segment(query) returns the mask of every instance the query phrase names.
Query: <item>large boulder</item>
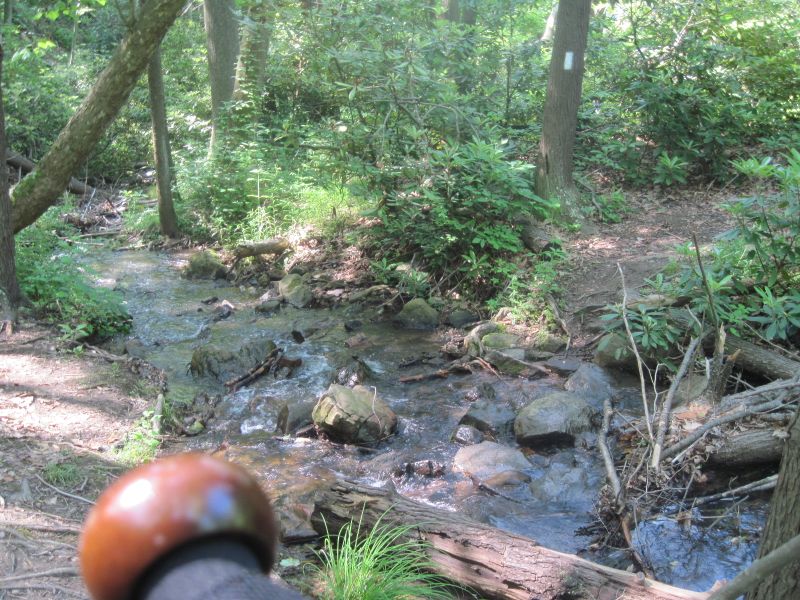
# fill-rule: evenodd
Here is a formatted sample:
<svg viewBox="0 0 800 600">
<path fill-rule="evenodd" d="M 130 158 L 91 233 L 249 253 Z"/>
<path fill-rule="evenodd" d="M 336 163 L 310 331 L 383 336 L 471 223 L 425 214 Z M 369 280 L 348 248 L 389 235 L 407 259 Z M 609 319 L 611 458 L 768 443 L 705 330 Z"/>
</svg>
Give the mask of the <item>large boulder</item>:
<svg viewBox="0 0 800 600">
<path fill-rule="evenodd" d="M 434 329 L 438 326 L 439 318 L 439 313 L 433 308 L 423 299 L 419 298 L 415 298 L 406 304 L 401 311 L 396 316 L 394 320 L 407 329 L 422 330 L 429 330 Z"/>
<path fill-rule="evenodd" d="M 602 410 L 604 401 L 613 397 L 614 392 L 611 378 L 603 368 L 591 363 L 583 363 L 569 378 L 565 384 L 565 389 L 586 398 L 593 407 Z"/>
<path fill-rule="evenodd" d="M 297 402 L 285 402 L 282 404 L 277 417 L 277 428 L 276 430 L 284 434 L 291 434 L 307 425 L 311 425 L 313 421 L 312 416 L 313 409 L 316 404 L 316 400 L 306 400 Z"/>
<path fill-rule="evenodd" d="M 270 339 L 255 339 L 242 344 L 234 351 L 211 344 L 206 344 L 194 350 L 190 364 L 190 372 L 195 376 L 210 376 L 221 382 L 227 381 L 234 377 L 242 375 L 262 363 L 270 352 L 277 347 Z"/>
<path fill-rule="evenodd" d="M 520 450 L 511 448 L 491 441 L 485 441 L 478 444 L 463 447 L 458 450 L 454 458 L 453 467 L 454 471 L 463 473 L 483 481 L 490 479 L 508 471 L 524 471 L 531 468 L 531 464 L 525 457 Z"/>
<path fill-rule="evenodd" d="M 594 429 L 601 413 L 589 403 L 583 396 L 569 392 L 556 391 L 534 400 L 521 410 L 514 422 L 514 433 L 519 444 L 531 447 L 544 447 L 572 445 L 576 434 Z"/>
<path fill-rule="evenodd" d="M 605 334 L 601 339 L 594 354 L 594 361 L 602 367 L 609 368 L 614 368 L 622 370 L 636 370 L 636 360 L 630 348 L 628 339 L 622 334 L 615 332 Z"/>
<path fill-rule="evenodd" d="M 512 407 L 504 402 L 493 399 L 481 398 L 471 404 L 466 414 L 461 419 L 458 425 L 465 425 L 473 427 L 481 432 L 496 436 L 507 433 L 511 430 L 516 414 Z"/>
<path fill-rule="evenodd" d="M 513 334 L 498 332 L 493 332 L 485 335 L 481 340 L 484 348 L 500 350 L 515 348 L 519 347 L 520 341 L 520 337 Z M 524 351 L 522 356 L 524 359 Z"/>
<path fill-rule="evenodd" d="M 314 297 L 311 288 L 303 282 L 302 276 L 292 272 L 278 282 L 278 290 L 283 299 L 289 304 L 297 308 L 302 308 L 308 305 Z"/>
<path fill-rule="evenodd" d="M 313 421 L 319 428 L 333 439 L 344 443 L 365 444 L 374 444 L 388 437 L 395 431 L 397 424 L 397 415 L 371 390 L 359 385 L 351 389 L 337 384 L 331 384 L 314 407 L 312 414 Z"/>
<path fill-rule="evenodd" d="M 185 278 L 192 279 L 224 279 L 227 274 L 227 270 L 215 253 L 211 251 L 205 250 L 196 253 L 191 256 L 187 265 L 182 272 Z"/>
</svg>

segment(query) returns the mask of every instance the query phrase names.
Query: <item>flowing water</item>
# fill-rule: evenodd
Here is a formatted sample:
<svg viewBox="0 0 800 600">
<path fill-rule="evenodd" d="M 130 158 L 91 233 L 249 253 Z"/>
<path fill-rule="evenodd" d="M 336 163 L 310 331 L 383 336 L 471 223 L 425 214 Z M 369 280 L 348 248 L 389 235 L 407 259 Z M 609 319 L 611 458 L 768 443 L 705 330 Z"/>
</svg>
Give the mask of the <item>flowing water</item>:
<svg viewBox="0 0 800 600">
<path fill-rule="evenodd" d="M 284 523 L 285 528 L 303 530 L 303 514 L 309 510 L 314 488 L 338 476 L 377 486 L 391 486 L 409 498 L 469 515 L 475 519 L 537 540 L 540 544 L 564 552 L 579 552 L 591 541 L 575 532 L 596 522 L 591 515 L 596 493 L 604 482 L 604 472 L 590 435 L 574 448 L 549 454 L 529 454 L 531 481 L 502 487 L 502 495 L 491 495 L 479 489 L 472 480 L 449 469 L 459 445 L 451 439 L 474 396 L 490 388 L 497 402 L 519 409 L 534 398 L 564 385 L 557 377 L 531 381 L 479 373 L 408 384 L 399 383 L 401 377 L 435 371 L 442 341 L 437 334 L 399 330 L 367 309 L 350 305 L 332 309 L 297 309 L 284 307 L 271 317 L 253 311 L 262 290 L 233 287 L 226 282 L 192 281 L 179 277 L 188 255 L 141 252 L 99 252 L 88 262 L 101 284 L 121 290 L 134 321 L 126 349 L 167 372 L 170 400 L 189 403 L 199 392 L 222 396 L 207 430 L 189 442 L 190 447 L 207 450 L 226 444 L 228 456 L 250 468 L 283 498 L 294 498 L 290 513 L 297 515 L 297 523 Z M 752 560 L 765 513 L 763 503 L 741 505 L 716 520 L 712 528 L 699 512 L 688 526 L 666 517 L 645 522 L 636 529 L 635 541 L 662 581 L 694 589 L 707 589 L 716 579 L 732 577 Z M 279 410 L 286 403 L 311 402 L 326 389 L 340 369 L 359 362 L 369 368 L 364 384 L 373 388 L 399 416 L 398 433 L 373 450 L 276 434 Z M 234 350 L 257 339 L 272 340 L 289 357 L 303 360 L 290 379 L 263 377 L 233 394 L 213 379 L 191 377 L 188 368 L 194 348 L 208 343 Z M 431 477 L 408 472 L 406 465 L 428 460 L 446 467 L 442 476 Z M 586 557 L 623 568 L 628 564 L 620 552 L 606 551 Z M 211 296 L 231 303 L 235 309 L 227 318 L 215 320 Z M 356 340 L 343 324 L 356 318 L 363 322 Z M 516 447 L 511 431 L 500 432 L 496 441 Z"/>
</svg>

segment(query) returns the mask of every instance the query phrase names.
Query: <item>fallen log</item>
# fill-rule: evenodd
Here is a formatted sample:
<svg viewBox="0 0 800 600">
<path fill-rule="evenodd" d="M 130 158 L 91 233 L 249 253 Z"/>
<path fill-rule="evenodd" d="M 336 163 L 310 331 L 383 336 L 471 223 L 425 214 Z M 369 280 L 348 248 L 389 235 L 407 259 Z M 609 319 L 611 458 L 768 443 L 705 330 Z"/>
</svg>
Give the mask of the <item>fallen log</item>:
<svg viewBox="0 0 800 600">
<path fill-rule="evenodd" d="M 36 167 L 34 162 L 19 154 L 7 150 L 6 157 L 6 163 L 20 170 L 26 174 L 32 171 Z M 86 197 L 93 197 L 96 193 L 96 189 L 83 183 L 75 178 L 71 178 L 67 188 L 69 192 Z"/>
<path fill-rule="evenodd" d="M 681 589 L 644 578 L 639 575 L 595 564 L 582 558 L 541 547 L 534 540 L 499 530 L 463 516 L 408 500 L 388 490 L 368 487 L 349 481 L 338 481 L 317 494 L 312 523 L 317 532 L 336 531 L 351 519 L 361 517 L 363 530 L 369 530 L 380 518 L 389 525 L 416 524 L 415 530 L 408 535 L 418 536 L 429 543 L 428 552 L 437 572 L 450 579 L 478 591 L 485 598 L 509 600 L 557 600 L 566 598 L 604 600 L 623 598 L 627 600 L 705 600 L 709 594 Z"/>
<path fill-rule="evenodd" d="M 234 256 L 237 261 L 247 257 L 251 257 L 266 254 L 280 254 L 285 251 L 290 247 L 288 240 L 281 238 L 274 238 L 260 242 L 241 244 L 234 249 Z"/>
<path fill-rule="evenodd" d="M 728 436 L 708 458 L 707 464 L 714 467 L 730 468 L 764 464 L 778 464 L 781 459 L 785 442 L 781 437 L 776 436 L 772 428 L 734 433 Z"/>
</svg>

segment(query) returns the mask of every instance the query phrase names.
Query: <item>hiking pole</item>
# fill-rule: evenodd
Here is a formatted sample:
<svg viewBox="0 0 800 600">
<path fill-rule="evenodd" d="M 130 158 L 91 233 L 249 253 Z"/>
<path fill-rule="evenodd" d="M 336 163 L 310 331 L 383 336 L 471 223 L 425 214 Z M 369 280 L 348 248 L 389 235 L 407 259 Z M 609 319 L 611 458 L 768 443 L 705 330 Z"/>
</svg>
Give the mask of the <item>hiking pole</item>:
<svg viewBox="0 0 800 600">
<path fill-rule="evenodd" d="M 241 467 L 207 455 L 192 453 L 172 456 L 147 464 L 127 473 L 105 490 L 89 514 L 80 538 L 79 552 L 82 575 L 93 600 L 307 600 L 305 596 L 271 581 L 267 575 L 274 564 L 279 531 L 270 502 L 256 481 Z"/>
</svg>

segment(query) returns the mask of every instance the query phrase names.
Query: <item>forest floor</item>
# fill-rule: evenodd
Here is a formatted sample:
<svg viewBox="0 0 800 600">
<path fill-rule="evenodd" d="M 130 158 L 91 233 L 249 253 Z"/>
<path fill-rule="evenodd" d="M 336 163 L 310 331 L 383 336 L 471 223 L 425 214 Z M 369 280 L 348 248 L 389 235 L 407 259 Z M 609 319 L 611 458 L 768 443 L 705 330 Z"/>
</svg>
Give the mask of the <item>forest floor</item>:
<svg viewBox="0 0 800 600">
<path fill-rule="evenodd" d="M 22 320 L 13 335 L 0 338 L 0 537 L 0 599 L 86 598 L 86 593 L 79 578 L 76 554 L 80 527 L 92 503 L 102 489 L 124 469 L 114 452 L 155 400 L 156 390 L 136 375 L 89 352 L 75 354 L 60 347 L 57 332 L 31 320 Z M 675 247 L 696 235 L 702 245 L 732 225 L 718 206 L 731 195 L 704 189 L 686 189 L 679 191 L 641 191 L 627 195 L 629 211 L 618 224 L 591 224 L 579 233 L 562 235 L 569 258 L 569 272 L 562 282 L 564 317 L 576 347 L 597 336 L 592 324 L 596 311 L 622 299 L 618 262 L 623 270 L 630 295 L 661 267 L 676 256 Z"/>
</svg>

